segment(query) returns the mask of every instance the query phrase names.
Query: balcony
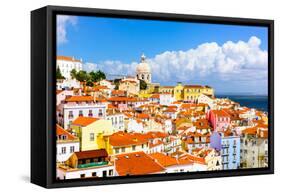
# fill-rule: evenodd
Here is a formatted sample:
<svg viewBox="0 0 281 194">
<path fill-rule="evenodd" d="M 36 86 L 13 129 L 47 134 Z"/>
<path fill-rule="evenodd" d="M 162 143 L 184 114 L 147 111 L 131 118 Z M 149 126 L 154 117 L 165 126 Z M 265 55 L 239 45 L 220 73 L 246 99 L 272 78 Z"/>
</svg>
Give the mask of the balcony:
<svg viewBox="0 0 281 194">
<path fill-rule="evenodd" d="M 106 165 L 108 164 L 108 161 L 104 161 L 102 162 L 95 162 L 84 164 L 80 164 L 76 167 L 80 168 L 83 168 L 94 167 Z"/>
</svg>

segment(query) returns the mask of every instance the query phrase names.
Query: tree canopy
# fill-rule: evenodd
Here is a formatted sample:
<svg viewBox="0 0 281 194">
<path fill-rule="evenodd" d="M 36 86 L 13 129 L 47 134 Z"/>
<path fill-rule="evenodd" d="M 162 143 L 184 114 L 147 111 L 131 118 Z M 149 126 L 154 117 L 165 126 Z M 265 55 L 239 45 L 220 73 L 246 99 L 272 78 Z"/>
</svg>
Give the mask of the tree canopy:
<svg viewBox="0 0 281 194">
<path fill-rule="evenodd" d="M 95 72 L 96 71 L 92 71 L 88 73 L 89 72 L 83 71 L 82 70 L 77 72 L 74 68 L 71 72 L 71 77 L 77 79 L 79 81 L 84 82 L 84 80 L 87 84 L 87 85 L 91 86 L 90 82 L 96 82 L 100 81 L 104 79 L 106 79 L 106 77 L 105 73 L 99 70 Z"/>
<path fill-rule="evenodd" d="M 56 79 L 65 79 L 65 77 L 63 76 L 59 67 L 57 67 L 56 72 Z"/>
</svg>

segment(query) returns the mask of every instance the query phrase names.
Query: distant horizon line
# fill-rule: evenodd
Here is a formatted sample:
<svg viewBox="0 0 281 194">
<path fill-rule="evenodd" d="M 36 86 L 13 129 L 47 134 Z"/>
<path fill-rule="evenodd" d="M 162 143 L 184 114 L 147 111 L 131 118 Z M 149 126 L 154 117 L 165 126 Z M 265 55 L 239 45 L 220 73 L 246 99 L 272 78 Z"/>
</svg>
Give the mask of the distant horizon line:
<svg viewBox="0 0 281 194">
<path fill-rule="evenodd" d="M 267 96 L 268 98 L 268 94 L 261 94 L 247 93 L 217 93 L 219 94 L 215 94 L 215 96 L 219 96 L 217 95 L 222 96 Z"/>
</svg>

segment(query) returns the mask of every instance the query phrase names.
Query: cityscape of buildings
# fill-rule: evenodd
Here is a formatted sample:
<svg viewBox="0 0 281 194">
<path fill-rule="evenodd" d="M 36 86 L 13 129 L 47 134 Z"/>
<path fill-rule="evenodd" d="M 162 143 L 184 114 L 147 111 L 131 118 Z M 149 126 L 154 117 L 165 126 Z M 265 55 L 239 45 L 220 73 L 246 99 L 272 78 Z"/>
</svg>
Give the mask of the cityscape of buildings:
<svg viewBox="0 0 281 194">
<path fill-rule="evenodd" d="M 57 56 L 57 67 L 61 75 L 56 84 L 57 89 L 56 93 L 57 105 L 56 111 L 57 123 L 56 128 L 57 140 L 57 155 L 56 159 L 58 180 L 71 179 L 108 177 L 117 176 L 127 176 L 168 173 L 187 173 L 197 171 L 229 170 L 247 168 L 260 168 L 268 166 L 268 117 L 267 112 L 244 106 L 227 98 L 217 98 L 214 87 L 206 85 L 190 85 L 175 81 L 174 85 L 164 85 L 152 82 L 153 74 L 145 56 L 142 55 L 134 76 L 126 76 L 111 80 L 106 78 L 91 82 L 78 80 L 73 76 L 74 72 L 83 71 L 83 61 L 73 57 Z"/>
</svg>

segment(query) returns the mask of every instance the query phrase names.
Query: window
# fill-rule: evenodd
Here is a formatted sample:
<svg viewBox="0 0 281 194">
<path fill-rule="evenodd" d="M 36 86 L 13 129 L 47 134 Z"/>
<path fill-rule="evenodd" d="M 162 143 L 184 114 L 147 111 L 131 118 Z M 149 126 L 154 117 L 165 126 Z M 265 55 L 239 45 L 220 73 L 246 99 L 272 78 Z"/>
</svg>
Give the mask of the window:
<svg viewBox="0 0 281 194">
<path fill-rule="evenodd" d="M 125 152 L 125 147 L 123 147 L 121 148 L 122 152 Z"/>
<path fill-rule="evenodd" d="M 66 154 L 66 147 L 62 147 L 61 150 L 61 152 L 62 154 Z"/>
<path fill-rule="evenodd" d="M 89 110 L 88 116 L 91 117 L 93 116 L 92 110 Z"/>
<path fill-rule="evenodd" d="M 103 115 L 102 109 L 99 109 L 99 114 L 98 112 L 99 117 L 102 117 Z"/>
<path fill-rule="evenodd" d="M 83 111 L 81 110 L 79 110 L 79 116 L 83 116 Z"/>
<path fill-rule="evenodd" d="M 103 177 L 106 177 L 107 175 L 107 171 L 103 171 Z"/>
<path fill-rule="evenodd" d="M 90 133 L 90 141 L 94 141 L 94 140 L 95 136 L 94 138 L 94 133 Z"/>
<path fill-rule="evenodd" d="M 81 178 L 85 178 L 85 174 L 81 174 L 80 177 Z"/>
<path fill-rule="evenodd" d="M 132 148 L 133 151 L 137 150 L 136 149 L 136 145 L 133 145 Z"/>
<path fill-rule="evenodd" d="M 96 172 L 92 172 L 92 177 L 96 177 L 97 176 Z"/>
<path fill-rule="evenodd" d="M 71 119 L 73 118 L 73 111 L 69 111 L 69 115 L 68 118 Z"/>
<path fill-rule="evenodd" d="M 109 176 L 113 176 L 113 170 L 109 170 Z"/>
<path fill-rule="evenodd" d="M 75 151 L 75 147 L 74 146 L 70 146 L 70 153 L 73 153 Z"/>
<path fill-rule="evenodd" d="M 116 154 L 120 153 L 119 152 L 119 148 L 116 148 L 115 151 Z"/>
<path fill-rule="evenodd" d="M 220 164 L 218 160 L 216 163 L 216 166 L 219 166 Z"/>
</svg>

